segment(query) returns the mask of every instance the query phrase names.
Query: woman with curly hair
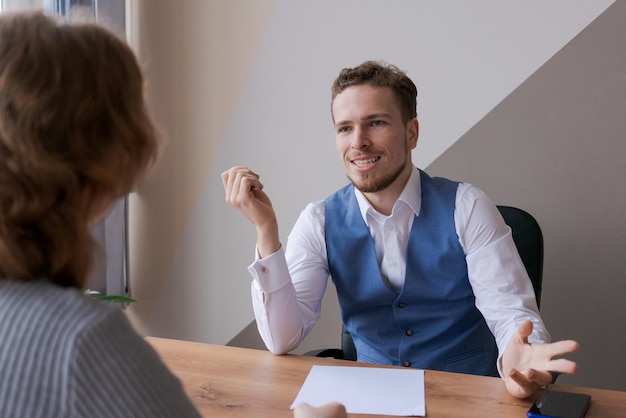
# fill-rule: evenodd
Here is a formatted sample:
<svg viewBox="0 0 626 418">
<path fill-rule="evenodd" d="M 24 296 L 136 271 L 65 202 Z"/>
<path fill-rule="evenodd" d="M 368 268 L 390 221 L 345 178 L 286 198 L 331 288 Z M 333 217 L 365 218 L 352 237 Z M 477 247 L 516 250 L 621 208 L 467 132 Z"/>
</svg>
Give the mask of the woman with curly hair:
<svg viewBox="0 0 626 418">
<path fill-rule="evenodd" d="M 147 112 L 143 89 L 144 79 L 133 52 L 123 40 L 97 24 L 63 22 L 40 12 L 0 13 L 0 416 L 13 417 L 194 417 L 199 415 L 176 377 L 169 371 L 149 344 L 135 332 L 123 311 L 86 297 L 84 290 L 97 246 L 91 234 L 91 226 L 102 218 L 115 201 L 128 194 L 158 156 L 158 142 L 155 128 Z"/>
</svg>

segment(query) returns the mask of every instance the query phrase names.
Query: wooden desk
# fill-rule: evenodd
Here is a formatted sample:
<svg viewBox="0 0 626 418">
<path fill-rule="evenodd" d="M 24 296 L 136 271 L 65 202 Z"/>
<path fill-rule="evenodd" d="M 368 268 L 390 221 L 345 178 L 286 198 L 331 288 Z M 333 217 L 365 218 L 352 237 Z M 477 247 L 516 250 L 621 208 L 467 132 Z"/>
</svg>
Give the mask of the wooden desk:
<svg viewBox="0 0 626 418">
<path fill-rule="evenodd" d="M 370 366 L 355 362 L 293 355 L 277 356 L 265 351 L 148 337 L 147 341 L 157 350 L 163 360 L 183 383 L 186 391 L 203 415 L 207 417 L 285 418 L 292 417 L 291 405 L 313 365 Z M 491 418 L 524 417 L 533 400 L 516 399 L 507 393 L 501 379 L 426 370 L 425 375 L 425 396 L 427 417 L 470 417 Z M 556 390 L 587 393 L 592 396 L 592 402 L 585 418 L 601 418 L 626 417 L 626 392 L 622 392 L 560 385 L 551 385 Z M 372 418 L 381 416 L 355 414 L 350 417 Z"/>
</svg>

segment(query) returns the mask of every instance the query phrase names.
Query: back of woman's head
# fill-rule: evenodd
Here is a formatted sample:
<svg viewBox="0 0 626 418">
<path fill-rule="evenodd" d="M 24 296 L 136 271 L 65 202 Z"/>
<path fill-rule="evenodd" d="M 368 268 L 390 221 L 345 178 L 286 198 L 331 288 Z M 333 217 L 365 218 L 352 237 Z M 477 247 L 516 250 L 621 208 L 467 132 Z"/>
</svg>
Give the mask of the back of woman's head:
<svg viewBox="0 0 626 418">
<path fill-rule="evenodd" d="M 0 277 L 27 280 L 46 277 L 61 285 L 82 287 L 90 270 L 95 245 L 88 228 L 117 199 L 130 192 L 138 179 L 155 160 L 158 148 L 155 130 L 145 107 L 142 74 L 132 50 L 114 34 L 94 23 L 66 23 L 38 12 L 12 14 L 0 14 Z"/>
</svg>

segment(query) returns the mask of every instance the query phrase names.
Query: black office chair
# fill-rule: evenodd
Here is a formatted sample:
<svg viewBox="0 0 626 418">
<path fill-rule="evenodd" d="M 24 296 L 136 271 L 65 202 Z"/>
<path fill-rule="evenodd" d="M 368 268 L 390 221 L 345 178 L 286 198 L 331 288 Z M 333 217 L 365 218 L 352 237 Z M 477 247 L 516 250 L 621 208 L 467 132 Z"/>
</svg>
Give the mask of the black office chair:
<svg viewBox="0 0 626 418">
<path fill-rule="evenodd" d="M 524 210 L 514 207 L 497 205 L 497 207 L 501 214 L 506 224 L 511 228 L 513 239 L 532 283 L 538 307 L 540 303 L 542 288 L 543 258 L 544 254 L 543 237 L 541 229 L 534 217 Z M 342 325 L 341 342 L 341 349 L 324 349 L 309 351 L 304 355 L 320 357 L 331 357 L 339 359 L 351 360 L 356 361 L 357 357 L 356 350 L 350 333 Z"/>
</svg>

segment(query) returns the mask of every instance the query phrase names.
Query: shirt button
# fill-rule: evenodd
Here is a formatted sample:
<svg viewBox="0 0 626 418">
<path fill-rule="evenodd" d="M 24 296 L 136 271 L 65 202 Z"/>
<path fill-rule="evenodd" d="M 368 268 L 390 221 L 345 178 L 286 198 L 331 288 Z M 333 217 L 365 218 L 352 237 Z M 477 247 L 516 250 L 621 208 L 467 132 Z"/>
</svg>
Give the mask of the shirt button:
<svg viewBox="0 0 626 418">
<path fill-rule="evenodd" d="M 413 335 L 413 331 L 411 329 L 407 329 L 405 332 L 406 337 L 407 336 L 411 336 Z"/>
<path fill-rule="evenodd" d="M 266 267 L 262 267 L 261 270 L 262 273 L 267 273 L 267 271 Z"/>
<path fill-rule="evenodd" d="M 405 367 L 409 367 L 411 366 L 411 362 L 407 360 L 405 360 L 402 365 Z"/>
<path fill-rule="evenodd" d="M 406 305 L 407 304 L 403 302 L 399 302 L 397 305 L 398 308 L 404 308 Z"/>
</svg>

